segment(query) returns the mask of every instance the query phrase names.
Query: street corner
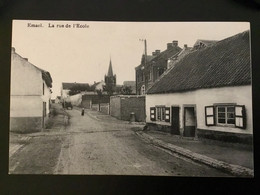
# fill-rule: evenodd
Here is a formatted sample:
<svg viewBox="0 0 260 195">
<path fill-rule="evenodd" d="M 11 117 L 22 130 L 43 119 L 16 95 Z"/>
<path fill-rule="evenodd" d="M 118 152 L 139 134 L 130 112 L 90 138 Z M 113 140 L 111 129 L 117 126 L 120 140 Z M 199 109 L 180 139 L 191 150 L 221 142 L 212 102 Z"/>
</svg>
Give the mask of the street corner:
<svg viewBox="0 0 260 195">
<path fill-rule="evenodd" d="M 9 158 L 11 157 L 18 151 L 27 144 L 28 144 L 31 139 L 32 138 L 26 135 L 17 134 L 11 133 L 9 137 Z"/>
</svg>

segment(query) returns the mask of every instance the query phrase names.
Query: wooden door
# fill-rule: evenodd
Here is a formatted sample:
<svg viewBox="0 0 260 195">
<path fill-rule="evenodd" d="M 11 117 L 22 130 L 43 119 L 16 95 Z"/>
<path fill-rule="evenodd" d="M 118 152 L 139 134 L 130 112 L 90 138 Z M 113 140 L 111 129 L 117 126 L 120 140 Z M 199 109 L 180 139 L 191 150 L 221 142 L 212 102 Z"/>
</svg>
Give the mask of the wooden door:
<svg viewBox="0 0 260 195">
<path fill-rule="evenodd" d="M 180 108 L 178 107 L 172 107 L 172 112 L 171 117 L 172 115 L 171 120 L 172 118 L 171 122 L 172 120 L 171 125 L 171 134 L 178 134 L 180 133 L 180 129 L 178 128 L 180 128 L 179 121 L 179 112 Z"/>
<path fill-rule="evenodd" d="M 195 108 L 193 107 L 184 107 L 184 131 L 183 136 L 188 137 L 195 137 L 196 125 L 196 119 Z"/>
</svg>

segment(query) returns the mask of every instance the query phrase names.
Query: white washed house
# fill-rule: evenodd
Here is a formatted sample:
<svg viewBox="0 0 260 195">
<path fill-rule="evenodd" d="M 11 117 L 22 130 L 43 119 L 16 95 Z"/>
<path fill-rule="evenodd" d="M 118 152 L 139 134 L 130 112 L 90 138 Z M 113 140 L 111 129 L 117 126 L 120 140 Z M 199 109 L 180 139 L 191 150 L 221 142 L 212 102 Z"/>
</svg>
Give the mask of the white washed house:
<svg viewBox="0 0 260 195">
<path fill-rule="evenodd" d="M 35 66 L 28 61 L 28 59 L 22 57 L 16 53 L 14 48 L 12 48 L 11 59 L 11 77 L 10 110 L 10 131 L 24 132 L 39 131 L 44 128 L 48 119 L 50 104 L 52 81 L 50 73 Z"/>
<path fill-rule="evenodd" d="M 195 50 L 188 54 L 182 59 L 176 63 L 174 67 L 165 74 L 152 86 L 148 90 L 146 97 L 146 121 L 149 129 L 164 130 L 176 134 L 192 137 L 201 137 L 242 142 L 252 142 L 253 129 L 252 118 L 252 98 L 251 75 L 251 65 L 249 35 L 249 30 L 215 43 L 209 46 Z"/>
</svg>

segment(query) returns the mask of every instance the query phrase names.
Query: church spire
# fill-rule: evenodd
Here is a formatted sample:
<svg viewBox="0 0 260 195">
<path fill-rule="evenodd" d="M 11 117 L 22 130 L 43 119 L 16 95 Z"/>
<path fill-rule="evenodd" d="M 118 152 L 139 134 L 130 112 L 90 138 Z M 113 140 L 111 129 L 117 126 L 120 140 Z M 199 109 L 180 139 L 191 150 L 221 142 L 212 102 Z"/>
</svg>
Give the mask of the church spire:
<svg viewBox="0 0 260 195">
<path fill-rule="evenodd" d="M 113 73 L 112 66 L 111 58 L 110 56 L 110 60 L 108 72 L 107 76 L 109 77 L 113 77 Z"/>
</svg>

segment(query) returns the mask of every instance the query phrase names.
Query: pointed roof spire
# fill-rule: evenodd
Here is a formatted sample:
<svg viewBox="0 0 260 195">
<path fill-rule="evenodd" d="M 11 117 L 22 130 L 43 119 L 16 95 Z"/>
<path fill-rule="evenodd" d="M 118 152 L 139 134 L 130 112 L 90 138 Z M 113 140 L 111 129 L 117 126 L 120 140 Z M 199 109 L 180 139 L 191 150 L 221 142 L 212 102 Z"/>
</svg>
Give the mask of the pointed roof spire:
<svg viewBox="0 0 260 195">
<path fill-rule="evenodd" d="M 110 60 L 108 72 L 107 76 L 112 77 L 113 76 L 113 72 L 112 67 L 111 57 L 110 56 Z"/>
</svg>

